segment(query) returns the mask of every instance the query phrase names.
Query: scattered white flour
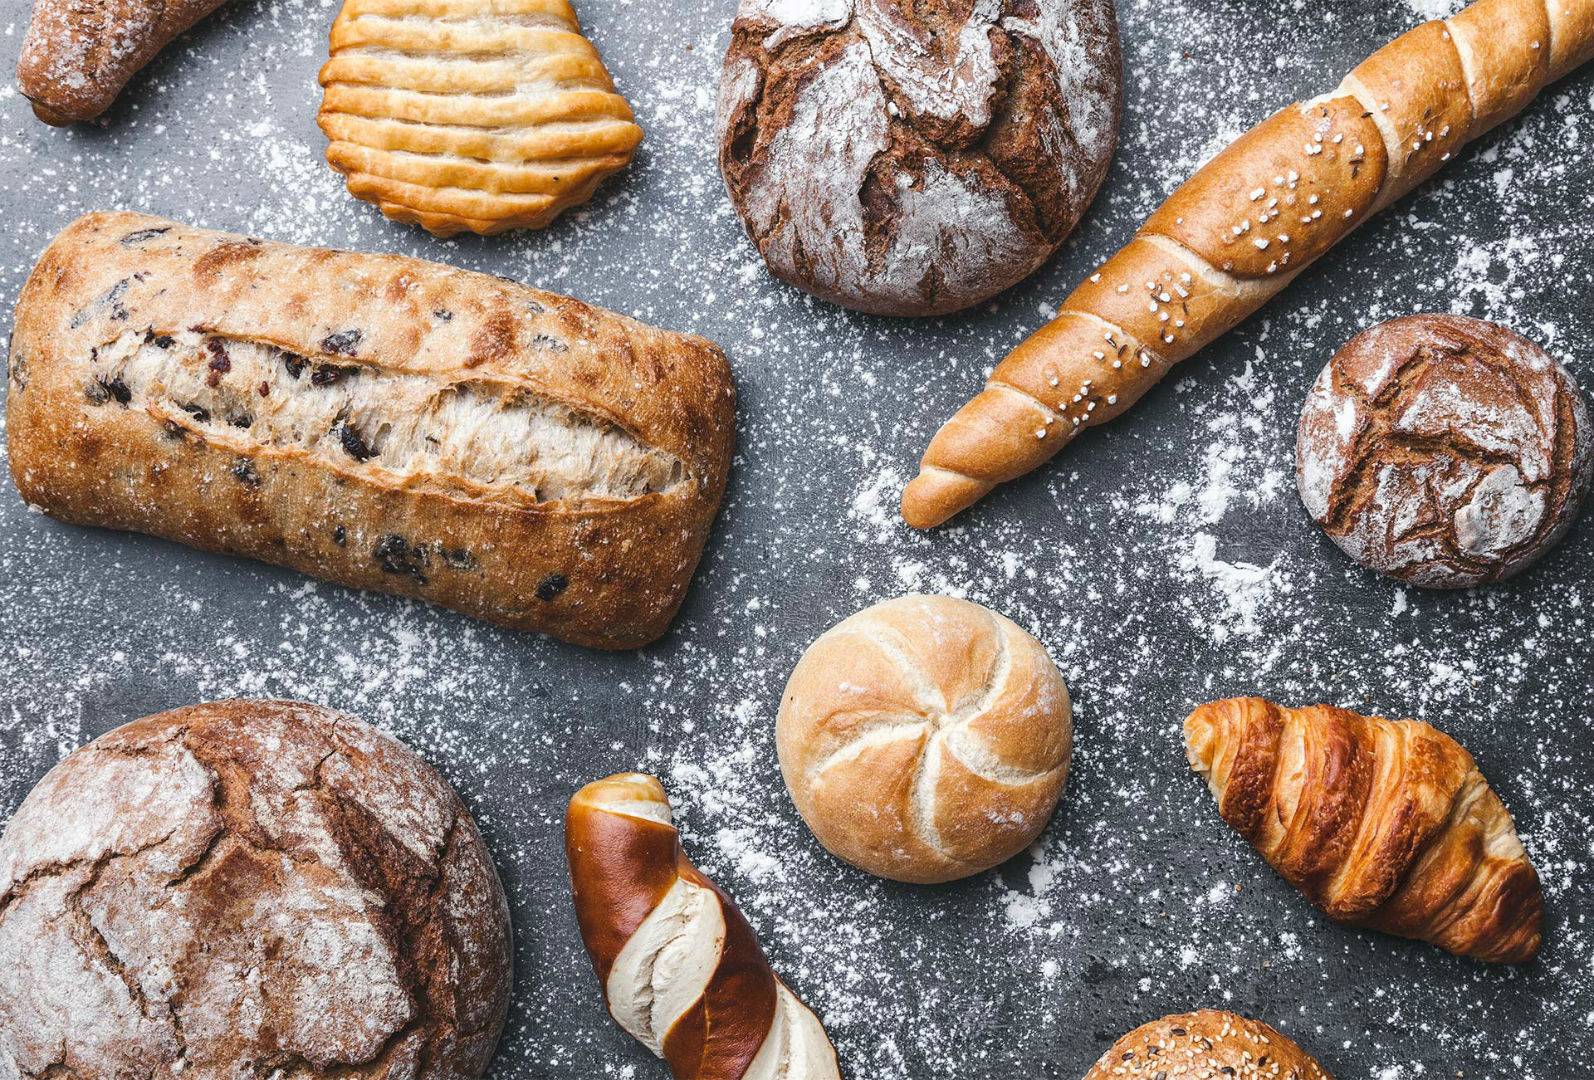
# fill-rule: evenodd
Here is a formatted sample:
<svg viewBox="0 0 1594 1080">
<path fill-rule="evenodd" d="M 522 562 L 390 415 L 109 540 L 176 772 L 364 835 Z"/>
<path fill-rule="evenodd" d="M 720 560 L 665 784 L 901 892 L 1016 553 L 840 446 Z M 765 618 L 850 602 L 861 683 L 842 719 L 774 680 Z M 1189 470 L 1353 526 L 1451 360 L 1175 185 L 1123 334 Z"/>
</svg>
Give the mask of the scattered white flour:
<svg viewBox="0 0 1594 1080">
<path fill-rule="evenodd" d="M 640 158 L 585 207 L 543 234 L 437 242 L 352 200 L 322 159 L 314 82 L 335 0 L 268 0 L 227 6 L 158 60 L 102 128 L 45 129 L 9 88 L 0 88 L 0 182 L 12 207 L 0 245 L 0 309 L 6 311 L 47 237 L 85 209 L 124 206 L 290 241 L 403 252 L 508 275 L 722 342 L 737 370 L 742 426 L 728 502 L 677 627 L 661 645 L 632 655 L 597 654 L 151 540 L 66 527 L 27 510 L 0 484 L 0 821 L 56 758 L 98 732 L 144 713 L 210 696 L 295 696 L 349 709 L 397 733 L 443 770 L 477 813 L 515 908 L 518 987 L 494 1076 L 504 1080 L 659 1080 L 665 1069 L 607 1020 L 571 915 L 561 848 L 562 807 L 578 785 L 616 769 L 648 768 L 667 782 L 692 856 L 741 902 L 779 972 L 828 1022 L 849 1076 L 888 1080 L 1078 1077 L 1114 1037 L 1146 1018 L 1206 1004 L 1262 1016 L 1307 1044 L 1341 1080 L 1562 1080 L 1565 1062 L 1594 1059 L 1594 931 L 1590 927 L 1594 686 L 1594 527 L 1586 521 L 1543 566 L 1507 586 L 1458 596 L 1403 589 L 1355 569 L 1309 522 L 1293 489 L 1294 428 L 1301 398 L 1332 351 L 1370 322 L 1419 310 L 1455 311 L 1512 322 L 1594 387 L 1591 129 L 1594 71 L 1569 81 L 1346 243 L 1239 330 L 1191 361 L 1122 420 L 1085 435 L 1048 469 L 1008 486 L 944 530 L 916 534 L 897 518 L 896 500 L 929 436 L 999 360 L 1200 161 L 1286 101 L 1332 86 L 1371 44 L 1455 3 L 1121 1 L 1127 107 L 1118 160 L 1095 207 L 1052 263 L 990 306 L 950 320 L 898 321 L 854 317 L 770 281 L 731 211 L 714 166 L 713 97 L 733 4 L 675 5 L 667 22 L 630 0 L 577 0 L 582 17 L 647 132 Z M 995 871 L 949 887 L 917 888 L 874 880 L 826 855 L 795 814 L 776 770 L 772 727 L 787 674 L 810 640 L 856 608 L 910 590 L 959 594 L 1002 610 L 1043 640 L 1075 696 L 1076 751 L 1063 809 L 1034 848 Z M 1418 944 L 1334 926 L 1310 908 L 1228 829 L 1185 762 L 1178 729 L 1191 706 L 1214 697 L 1246 692 L 1427 718 L 1467 743 L 1515 815 L 1547 889 L 1550 935 L 1541 961 L 1513 972 L 1472 965 Z M 22 18 L 6 13 L 0 41 L 18 42 Z"/>
<path fill-rule="evenodd" d="M 1460 11 L 1466 4 L 1466 0 L 1405 0 L 1406 5 L 1419 21 L 1425 21 L 1446 18 Z"/>
</svg>

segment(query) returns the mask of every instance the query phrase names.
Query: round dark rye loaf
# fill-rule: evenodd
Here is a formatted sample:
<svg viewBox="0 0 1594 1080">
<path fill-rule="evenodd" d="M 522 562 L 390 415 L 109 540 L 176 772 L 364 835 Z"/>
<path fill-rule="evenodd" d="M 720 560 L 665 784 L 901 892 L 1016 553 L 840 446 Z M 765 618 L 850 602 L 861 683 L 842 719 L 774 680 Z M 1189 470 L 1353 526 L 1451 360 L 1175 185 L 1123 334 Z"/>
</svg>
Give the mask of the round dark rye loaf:
<svg viewBox="0 0 1594 1080">
<path fill-rule="evenodd" d="M 362 722 L 314 705 L 239 700 L 176 709 L 121 726 L 65 758 L 29 793 L 0 839 L 0 1076 L 124 1077 L 131 1076 L 342 1078 L 469 1078 L 484 1071 L 504 1020 L 510 979 L 509 923 L 502 889 L 475 824 L 448 784 L 408 748 Z"/>
<path fill-rule="evenodd" d="M 1594 477 L 1594 435 L 1586 399 L 1567 371 L 1536 344 L 1499 325 L 1453 315 L 1423 314 L 1389 320 L 1357 335 L 1324 367 L 1304 405 L 1298 430 L 1297 477 L 1301 498 L 1312 517 L 1347 554 L 1368 568 L 1420 586 L 1458 589 L 1510 577 L 1538 559 L 1566 534 Z"/>
<path fill-rule="evenodd" d="M 1121 61 L 1112 0 L 798 0 L 741 0 L 722 76 L 719 101 L 720 165 L 734 205 L 774 275 L 834 303 L 876 314 L 927 315 L 951 312 L 982 301 L 1024 278 L 1048 258 L 1076 225 L 1105 176 L 1115 145 L 1121 105 Z"/>
</svg>

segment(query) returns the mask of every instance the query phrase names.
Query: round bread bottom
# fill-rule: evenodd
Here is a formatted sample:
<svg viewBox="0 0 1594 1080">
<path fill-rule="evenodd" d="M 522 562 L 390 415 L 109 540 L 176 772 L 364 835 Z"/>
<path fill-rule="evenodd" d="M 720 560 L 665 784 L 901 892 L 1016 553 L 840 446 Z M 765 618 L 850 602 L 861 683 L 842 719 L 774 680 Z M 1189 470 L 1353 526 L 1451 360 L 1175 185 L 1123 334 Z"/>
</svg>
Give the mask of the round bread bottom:
<svg viewBox="0 0 1594 1080">
<path fill-rule="evenodd" d="M 175 709 L 122 726 L 66 757 L 29 793 L 0 839 L 0 1075 L 235 1077 L 241 1075 L 450 1078 L 477 1076 L 485 1069 L 504 1019 L 510 980 L 509 922 L 501 886 L 473 820 L 445 781 L 409 749 L 360 721 L 314 705 L 238 700 Z"/>
</svg>

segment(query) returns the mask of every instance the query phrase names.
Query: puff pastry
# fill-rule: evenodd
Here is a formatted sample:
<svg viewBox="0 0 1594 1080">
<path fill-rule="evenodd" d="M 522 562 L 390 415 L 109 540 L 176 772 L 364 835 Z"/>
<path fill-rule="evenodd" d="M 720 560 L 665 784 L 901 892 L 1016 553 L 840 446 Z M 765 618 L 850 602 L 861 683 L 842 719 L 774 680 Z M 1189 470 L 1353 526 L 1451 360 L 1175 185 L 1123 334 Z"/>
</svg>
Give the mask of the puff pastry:
<svg viewBox="0 0 1594 1080">
<path fill-rule="evenodd" d="M 331 30 L 330 57 L 319 75 L 325 93 L 317 121 L 330 141 L 326 156 L 356 197 L 375 203 L 388 218 L 419 225 L 442 237 L 468 230 L 481 234 L 545 226 L 566 208 L 586 202 L 599 182 L 628 163 L 643 135 L 593 45 L 584 37 L 568 0 L 346 0 Z"/>
<path fill-rule="evenodd" d="M 1327 705 L 1291 709 L 1257 698 L 1238 698 L 1199 706 L 1185 722 L 1185 736 L 1190 764 L 1207 778 L 1224 820 L 1254 845 L 1274 868 L 1335 920 L 1429 942 L 1454 953 L 1486 961 L 1521 962 L 1533 958 L 1541 943 L 1542 899 L 1540 881 L 1518 837 L 1511 816 L 1464 747 L 1426 723 L 1366 716 Z"/>
</svg>

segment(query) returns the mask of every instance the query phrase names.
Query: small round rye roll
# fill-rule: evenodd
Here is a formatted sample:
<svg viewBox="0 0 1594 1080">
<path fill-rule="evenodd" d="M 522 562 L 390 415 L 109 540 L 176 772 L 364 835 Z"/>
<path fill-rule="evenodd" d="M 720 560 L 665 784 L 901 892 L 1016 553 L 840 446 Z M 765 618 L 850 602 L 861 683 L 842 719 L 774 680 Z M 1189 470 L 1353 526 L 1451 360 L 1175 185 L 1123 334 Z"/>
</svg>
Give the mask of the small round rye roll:
<svg viewBox="0 0 1594 1080">
<path fill-rule="evenodd" d="M 777 745 L 783 776 L 797 808 L 823 846 L 845 861 L 885 878 L 921 883 L 943 882 L 979 873 L 1019 853 L 1042 832 L 1064 788 L 1071 754 L 1071 704 L 1065 683 L 1040 642 L 1005 617 L 963 599 L 912 594 L 875 605 L 839 623 L 810 645 L 788 681 L 777 721 Z"/>
<path fill-rule="evenodd" d="M 1434 588 L 1464 588 L 1509 578 L 1537 561 L 1567 533 L 1594 478 L 1594 435 L 1587 400 L 1566 369 L 1535 343 L 1497 324 L 1452 315 L 1422 314 L 1385 321 L 1356 336 L 1325 365 L 1302 409 L 1297 442 L 1297 483 L 1305 508 L 1335 543 L 1360 565 L 1411 584 Z"/>
</svg>

